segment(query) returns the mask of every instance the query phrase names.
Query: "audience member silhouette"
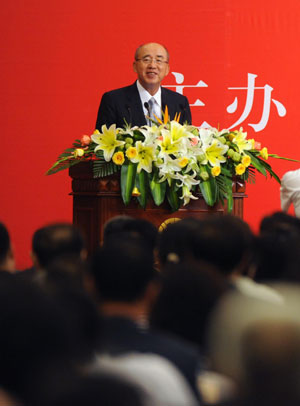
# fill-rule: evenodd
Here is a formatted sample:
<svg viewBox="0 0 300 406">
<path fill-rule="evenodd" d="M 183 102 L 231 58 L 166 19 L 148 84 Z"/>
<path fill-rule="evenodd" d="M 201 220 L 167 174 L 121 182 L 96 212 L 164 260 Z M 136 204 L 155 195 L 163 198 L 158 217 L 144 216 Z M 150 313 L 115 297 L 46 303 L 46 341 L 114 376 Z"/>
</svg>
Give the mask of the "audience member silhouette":
<svg viewBox="0 0 300 406">
<path fill-rule="evenodd" d="M 173 223 L 168 224 L 166 228 L 159 234 L 158 239 L 158 258 L 161 266 L 163 267 L 166 263 L 171 262 L 177 263 L 186 260 L 193 258 L 193 243 L 195 236 L 196 231 L 197 231 L 201 221 L 195 218 L 189 217 Z"/>
<path fill-rule="evenodd" d="M 179 264 L 169 263 L 162 269 L 162 287 L 157 300 L 153 307 L 150 320 L 153 327 L 180 337 L 200 347 L 203 354 L 205 352 L 204 348 L 206 329 L 206 324 L 210 313 L 220 298 L 229 288 L 227 280 L 209 264 L 192 261 L 186 261 Z"/>
<path fill-rule="evenodd" d="M 76 255 L 84 260 L 86 257 L 86 253 L 85 242 L 81 232 L 73 225 L 69 223 L 54 223 L 41 228 L 34 233 L 32 241 L 32 249 L 33 261 L 36 266 L 43 268 L 54 259 L 62 255 L 71 254 Z"/>
<path fill-rule="evenodd" d="M 248 404 L 277 406 L 286 405 L 297 405 L 300 401 L 299 381 L 300 371 L 300 325 L 290 321 L 273 320 L 269 321 L 264 320 L 253 325 L 246 330 L 242 337 L 241 341 L 242 359 L 245 371 L 244 376 L 241 396 Z"/>
<path fill-rule="evenodd" d="M 44 278 L 40 279 L 38 284 L 41 290 L 53 298 L 60 307 L 62 312 L 65 314 L 70 329 L 72 329 L 77 338 L 78 345 L 76 350 L 78 355 L 81 354 L 84 359 L 88 362 L 93 356 L 99 328 L 98 314 L 96 305 L 85 289 L 85 281 L 87 270 L 87 263 L 80 258 L 77 254 L 60 255 L 47 265 L 46 264 Z"/>
<path fill-rule="evenodd" d="M 86 252 L 84 239 L 80 231 L 73 225 L 69 223 L 54 223 L 40 228 L 34 233 L 32 241 L 32 248 L 33 268 L 18 273 L 18 277 L 33 283 L 54 300 L 61 309 L 66 318 L 66 322 L 76 338 L 77 347 L 76 351 L 88 360 L 93 355 L 94 345 L 94 340 L 97 335 L 99 325 L 97 311 L 95 305 L 86 292 L 84 284 L 86 266 Z"/>
<path fill-rule="evenodd" d="M 274 214 L 265 217 L 261 220 L 260 229 L 257 241 L 257 270 L 255 276 L 256 281 L 268 282 L 289 281 L 300 282 L 300 270 L 299 266 L 300 260 L 300 219 L 283 212 L 275 212 Z"/>
<path fill-rule="evenodd" d="M 114 217 L 107 221 L 104 227 L 103 238 L 103 245 L 109 242 L 110 238 L 123 233 L 127 233 L 134 236 L 137 236 L 145 240 L 145 241 L 154 252 L 156 246 L 158 231 L 156 227 L 150 222 L 144 219 L 133 218 L 133 217 L 122 215 Z"/>
<path fill-rule="evenodd" d="M 154 261 L 152 249 L 144 240 L 131 234 L 126 235 L 123 233 L 116 235 L 106 244 L 93 255 L 91 269 L 99 302 L 99 308 L 102 315 L 101 334 L 99 338 L 98 352 L 116 356 L 132 352 L 157 354 L 167 359 L 180 370 L 197 395 L 196 382 L 196 374 L 200 360 L 198 351 L 193 347 L 184 343 L 153 331 L 148 327 L 148 316 L 156 298 L 159 286 L 159 276 L 154 267 Z"/>
<path fill-rule="evenodd" d="M 169 226 L 171 228 L 162 233 L 161 242 L 159 246 L 160 258 L 171 258 L 175 257 L 192 258 L 197 261 L 204 261 L 215 267 L 221 274 L 225 276 L 233 287 L 248 295 L 252 295 L 270 300 L 281 301 L 280 296 L 270 287 L 255 283 L 252 278 L 256 270 L 255 253 L 255 237 L 247 223 L 241 219 L 232 215 L 225 215 L 221 216 L 208 216 L 201 220 L 194 219 L 184 220 Z M 178 237 L 179 229 L 183 231 L 182 236 Z M 183 239 L 183 235 L 187 236 Z"/>
<path fill-rule="evenodd" d="M 54 302 L 44 295 L 34 285 L 29 284 L 12 274 L 1 272 L 0 277 L 0 369 L 0 386 L 21 401 L 29 404 L 42 396 L 39 388 L 51 369 L 59 365 L 62 369 L 72 365 L 74 361 L 74 343 L 76 339 L 69 330 L 64 316 Z"/>
<path fill-rule="evenodd" d="M 86 260 L 87 253 L 83 236 L 79 229 L 70 223 L 54 223 L 42 227 L 36 230 L 33 235 L 32 242 L 32 250 L 31 254 L 32 258 L 33 266 L 19 273 L 20 276 L 27 279 L 34 280 L 44 277 L 45 269 L 53 260 L 63 255 L 73 255 Z"/>
<path fill-rule="evenodd" d="M 216 307 L 212 315 L 208 331 L 208 339 L 210 358 L 214 369 L 233 378 L 237 385 L 238 390 L 235 397 L 224 404 L 238 406 L 257 405 L 261 406 L 282 405 L 294 405 L 299 404 L 300 397 L 299 384 L 300 362 L 300 322 L 299 309 L 300 303 L 299 299 L 300 295 L 299 285 L 283 283 L 275 286 L 285 300 L 282 304 L 259 299 L 255 297 L 246 296 L 237 291 L 231 291 L 222 298 Z"/>
</svg>

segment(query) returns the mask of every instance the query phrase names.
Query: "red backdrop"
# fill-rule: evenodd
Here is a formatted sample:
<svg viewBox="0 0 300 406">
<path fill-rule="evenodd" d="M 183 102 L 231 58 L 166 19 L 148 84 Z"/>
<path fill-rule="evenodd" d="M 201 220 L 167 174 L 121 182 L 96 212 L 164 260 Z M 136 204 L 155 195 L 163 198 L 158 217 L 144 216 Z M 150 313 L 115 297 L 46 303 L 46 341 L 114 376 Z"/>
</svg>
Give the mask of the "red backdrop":
<svg viewBox="0 0 300 406">
<path fill-rule="evenodd" d="M 53 0 L 47 3 L 36 0 L 13 0 L 1 4 L 1 91 L 0 95 L 1 137 L 0 219 L 8 226 L 15 247 L 19 269 L 30 265 L 29 254 L 32 234 L 36 228 L 53 221 L 72 219 L 72 201 L 70 195 L 70 180 L 66 171 L 47 178 L 44 174 L 60 152 L 71 144 L 74 139 L 93 131 L 100 97 L 103 92 L 132 83 L 135 78 L 132 68 L 133 53 L 137 45 L 150 41 L 160 42 L 168 46 L 171 56 L 171 72 L 164 81 L 165 85 L 181 85 L 192 105 L 193 123 L 198 126 L 205 121 L 213 126 L 228 127 L 239 121 L 251 138 L 257 139 L 272 152 L 299 159 L 298 113 L 300 84 L 297 75 L 300 69 L 298 46 L 300 14 L 299 0 L 252 0 L 248 3 L 237 0 L 190 0 L 184 4 L 178 0 L 160 2 L 158 10 L 136 0 L 100 2 L 96 0 Z M 256 230 L 262 217 L 280 208 L 279 184 L 258 174 L 256 184 L 247 187 L 248 198 L 245 203 L 245 219 Z M 299 167 L 296 163 L 272 160 L 271 164 L 281 177 L 285 171 Z"/>
</svg>

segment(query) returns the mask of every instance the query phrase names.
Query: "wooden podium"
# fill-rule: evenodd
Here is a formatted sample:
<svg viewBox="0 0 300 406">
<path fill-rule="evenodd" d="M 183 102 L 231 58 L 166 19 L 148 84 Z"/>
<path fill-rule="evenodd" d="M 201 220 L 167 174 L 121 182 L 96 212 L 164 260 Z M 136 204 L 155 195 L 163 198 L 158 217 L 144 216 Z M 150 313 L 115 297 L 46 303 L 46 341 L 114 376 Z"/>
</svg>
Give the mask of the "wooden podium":
<svg viewBox="0 0 300 406">
<path fill-rule="evenodd" d="M 149 202 L 145 210 L 139 206 L 137 201 L 134 197 L 129 205 L 125 206 L 121 197 L 119 178 L 120 178 L 120 173 L 102 178 L 93 178 L 92 166 L 92 162 L 83 162 L 74 166 L 69 169 L 69 174 L 72 179 L 73 213 L 73 223 L 81 229 L 85 236 L 87 241 L 87 247 L 90 253 L 102 242 L 103 228 L 106 221 L 115 216 L 120 215 L 126 215 L 138 218 L 142 218 L 151 222 L 159 228 L 165 227 L 167 223 L 175 221 L 187 217 L 193 217 L 202 218 L 208 215 L 221 215 L 227 212 L 227 206 L 219 203 L 212 207 L 207 206 L 201 194 L 197 194 L 199 200 L 193 200 L 187 205 L 175 212 L 171 212 L 168 203 L 164 202 L 160 207 L 156 206 L 153 201 Z M 233 184 L 233 215 L 243 218 L 243 199 L 246 197 L 245 192 L 245 183 L 237 180 Z"/>
</svg>

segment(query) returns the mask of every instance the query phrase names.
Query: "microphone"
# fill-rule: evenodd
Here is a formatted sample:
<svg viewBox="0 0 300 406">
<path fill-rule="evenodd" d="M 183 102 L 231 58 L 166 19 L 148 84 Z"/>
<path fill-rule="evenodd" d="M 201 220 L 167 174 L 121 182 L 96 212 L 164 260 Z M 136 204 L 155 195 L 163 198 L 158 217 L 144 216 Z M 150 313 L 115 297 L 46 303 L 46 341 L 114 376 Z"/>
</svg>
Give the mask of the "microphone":
<svg viewBox="0 0 300 406">
<path fill-rule="evenodd" d="M 151 114 L 150 110 L 150 107 L 148 102 L 145 102 L 144 105 L 145 109 L 146 108 L 148 115 L 149 118 Z M 151 125 L 151 123 L 150 119 L 147 119 L 147 121 L 148 125 L 152 126 Z"/>
<path fill-rule="evenodd" d="M 148 102 L 146 102 L 144 103 L 144 107 L 145 107 L 147 111 L 149 116 L 150 116 L 150 107 Z"/>
<path fill-rule="evenodd" d="M 128 112 L 129 116 L 129 123 L 127 124 L 131 125 L 132 121 L 131 109 L 129 105 L 127 103 L 126 106 L 125 106 Z"/>
</svg>

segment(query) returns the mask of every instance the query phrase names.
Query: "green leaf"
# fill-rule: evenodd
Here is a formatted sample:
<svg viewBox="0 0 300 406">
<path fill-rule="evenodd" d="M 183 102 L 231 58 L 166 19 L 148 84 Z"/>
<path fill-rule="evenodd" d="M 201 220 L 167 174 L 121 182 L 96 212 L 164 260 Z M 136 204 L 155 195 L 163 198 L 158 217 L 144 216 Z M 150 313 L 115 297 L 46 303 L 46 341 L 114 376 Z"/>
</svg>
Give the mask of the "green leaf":
<svg viewBox="0 0 300 406">
<path fill-rule="evenodd" d="M 69 154 L 70 156 L 70 153 L 74 152 L 74 148 L 69 148 L 65 149 L 64 153 L 61 155 L 65 154 Z"/>
<path fill-rule="evenodd" d="M 247 154 L 251 156 L 251 164 L 258 170 L 266 176 L 267 174 L 266 175 L 267 171 L 270 175 L 272 177 L 280 184 L 281 182 L 280 178 L 278 176 L 272 169 L 270 165 L 264 160 L 257 156 L 255 157 L 250 153 Z M 265 173 L 261 172 L 256 165 L 258 164 L 264 168 Z M 273 154 L 272 155 L 268 155 L 275 158 L 282 159 L 286 159 Z"/>
<path fill-rule="evenodd" d="M 79 159 L 74 159 L 74 157 L 69 155 L 67 156 L 62 158 L 55 162 L 52 166 L 46 173 L 46 175 L 49 175 L 54 174 L 62 170 L 67 169 L 72 166 L 82 161 Z"/>
<path fill-rule="evenodd" d="M 131 162 L 127 163 L 129 164 L 123 164 L 121 168 L 121 193 L 123 201 L 125 205 L 128 205 L 131 199 L 133 189 L 135 184 L 137 168 L 137 164 L 135 164 Z"/>
<path fill-rule="evenodd" d="M 147 204 L 148 196 L 149 183 L 148 174 L 145 170 L 141 170 L 141 171 L 136 177 L 136 185 L 141 195 L 137 197 L 137 198 L 141 207 L 145 209 Z"/>
<path fill-rule="evenodd" d="M 269 157 L 275 158 L 277 159 L 286 160 L 294 162 L 300 162 L 299 160 L 288 158 L 279 156 L 276 154 L 269 154 Z"/>
<path fill-rule="evenodd" d="M 174 180 L 172 180 L 171 186 L 168 186 L 167 189 L 167 198 L 170 205 L 171 209 L 173 212 L 179 210 L 181 203 L 179 197 L 179 191 Z"/>
<path fill-rule="evenodd" d="M 265 176 L 267 176 L 267 173 L 265 167 L 262 162 L 265 162 L 263 161 L 262 161 L 257 157 L 249 151 L 244 150 L 246 151 L 243 152 L 251 157 L 251 164 L 261 173 Z"/>
<path fill-rule="evenodd" d="M 216 181 L 214 177 L 210 177 L 208 180 L 200 182 L 199 186 L 202 194 L 205 201 L 208 206 L 212 206 L 216 203 L 217 197 L 217 186 Z"/>
<path fill-rule="evenodd" d="M 107 162 L 103 159 L 99 160 L 97 160 L 93 161 L 93 177 L 96 178 L 100 178 L 111 175 L 119 171 L 120 167 L 116 165 L 111 161 Z"/>
<path fill-rule="evenodd" d="M 277 174 L 271 169 L 271 167 L 267 169 L 271 176 L 274 177 L 275 180 L 280 184 L 281 184 L 281 181 Z"/>
<path fill-rule="evenodd" d="M 166 181 L 162 182 L 158 182 L 157 176 L 155 175 L 154 174 L 150 180 L 150 188 L 153 199 L 156 205 L 158 206 L 162 204 L 165 198 L 167 182 Z"/>
<path fill-rule="evenodd" d="M 241 177 L 243 180 L 251 184 L 255 184 L 256 180 L 256 172 L 254 167 L 253 166 L 249 166 L 246 171 Z"/>
</svg>

